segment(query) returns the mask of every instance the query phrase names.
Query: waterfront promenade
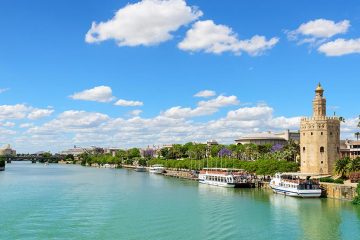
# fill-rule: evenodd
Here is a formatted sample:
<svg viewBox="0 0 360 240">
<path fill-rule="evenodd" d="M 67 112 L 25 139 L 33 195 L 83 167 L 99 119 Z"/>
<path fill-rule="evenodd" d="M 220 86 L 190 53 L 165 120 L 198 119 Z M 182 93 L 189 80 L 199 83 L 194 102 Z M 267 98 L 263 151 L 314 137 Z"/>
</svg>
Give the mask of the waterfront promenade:
<svg viewBox="0 0 360 240">
<path fill-rule="evenodd" d="M 46 166 L 42 164 L 32 164 L 28 162 L 14 162 L 8 165 L 5 172 L 0 173 L 0 188 L 2 193 L 0 198 L 1 210 L 0 224 L 2 228 L 0 239 L 157 239 L 289 239 L 352 239 L 360 234 L 360 208 L 348 202 L 330 199 L 296 199 L 273 194 L 269 191 L 254 189 L 227 189 L 198 184 L 194 181 L 189 181 L 125 169 L 88 168 L 75 165 L 50 164 Z"/>
</svg>

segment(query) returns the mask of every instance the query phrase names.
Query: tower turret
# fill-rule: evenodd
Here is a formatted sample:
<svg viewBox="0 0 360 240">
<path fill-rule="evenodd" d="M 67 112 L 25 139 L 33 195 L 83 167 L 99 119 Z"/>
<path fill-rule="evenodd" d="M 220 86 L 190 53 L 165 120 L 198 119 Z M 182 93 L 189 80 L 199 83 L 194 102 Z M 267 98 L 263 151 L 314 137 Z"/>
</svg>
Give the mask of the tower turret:
<svg viewBox="0 0 360 240">
<path fill-rule="evenodd" d="M 316 117 L 325 117 L 326 115 L 326 100 L 323 96 L 324 90 L 321 85 L 320 82 L 315 90 L 315 97 L 313 101 L 313 116 Z"/>
</svg>

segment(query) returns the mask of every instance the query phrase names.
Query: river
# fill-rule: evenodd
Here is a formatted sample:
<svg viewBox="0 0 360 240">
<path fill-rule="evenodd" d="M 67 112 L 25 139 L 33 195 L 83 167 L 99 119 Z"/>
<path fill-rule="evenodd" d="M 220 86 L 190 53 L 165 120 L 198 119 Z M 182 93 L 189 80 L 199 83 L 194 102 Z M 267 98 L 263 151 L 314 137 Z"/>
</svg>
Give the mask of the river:
<svg viewBox="0 0 360 240">
<path fill-rule="evenodd" d="M 104 169 L 88 168 L 75 165 L 50 164 L 46 166 L 42 164 L 32 164 L 28 162 L 15 162 L 7 164 L 5 172 L 0 172 L 0 239 L 146 239 L 150 240 L 171 239 L 277 239 L 360 239 L 360 206 L 355 206 L 348 202 L 330 199 L 298 199 L 274 194 L 270 191 L 255 189 L 228 189 L 198 184 L 197 182 L 172 178 L 124 169 Z"/>
</svg>

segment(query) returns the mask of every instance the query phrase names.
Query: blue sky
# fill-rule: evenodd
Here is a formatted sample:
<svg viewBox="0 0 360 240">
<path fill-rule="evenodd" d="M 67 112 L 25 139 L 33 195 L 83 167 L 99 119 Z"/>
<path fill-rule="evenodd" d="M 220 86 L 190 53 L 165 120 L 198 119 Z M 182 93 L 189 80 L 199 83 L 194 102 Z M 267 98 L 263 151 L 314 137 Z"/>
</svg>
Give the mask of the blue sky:
<svg viewBox="0 0 360 240">
<path fill-rule="evenodd" d="M 113 0 L 109 1 L 91 0 L 77 1 L 3 0 L 0 4 L 0 90 L 0 144 L 11 143 L 18 151 L 59 150 L 70 147 L 75 144 L 83 146 L 94 145 L 127 147 L 190 141 L 204 141 L 214 138 L 227 143 L 248 132 L 287 129 L 297 129 L 299 117 L 310 115 L 314 88 L 319 81 L 323 84 L 328 102 L 328 114 L 335 112 L 349 120 L 343 125 L 343 137 L 353 137 L 356 116 L 360 113 L 355 103 L 359 92 L 360 32 L 360 3 L 356 1 L 303 1 L 212 1 L 154 0 L 132 1 Z M 206 97 L 193 97 L 203 89 L 215 92 Z M 117 105 L 113 105 L 119 100 L 126 100 Z"/>
</svg>

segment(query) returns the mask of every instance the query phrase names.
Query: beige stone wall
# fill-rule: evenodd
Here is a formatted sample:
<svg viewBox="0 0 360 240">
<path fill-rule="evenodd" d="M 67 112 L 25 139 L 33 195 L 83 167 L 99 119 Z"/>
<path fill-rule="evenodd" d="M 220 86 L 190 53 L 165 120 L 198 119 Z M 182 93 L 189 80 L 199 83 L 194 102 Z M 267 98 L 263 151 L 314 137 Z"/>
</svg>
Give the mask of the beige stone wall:
<svg viewBox="0 0 360 240">
<path fill-rule="evenodd" d="M 301 172 L 305 173 L 326 174 L 333 174 L 335 161 L 339 158 L 340 138 L 340 122 L 337 118 L 331 117 L 317 117 L 313 118 L 305 118 L 301 120 L 300 133 L 300 142 L 301 164 Z"/>
<path fill-rule="evenodd" d="M 327 183 L 321 183 L 321 187 L 324 191 L 324 195 L 329 198 L 333 198 L 338 199 L 352 201 L 356 195 L 356 187 L 343 185 L 339 184 Z"/>
</svg>

